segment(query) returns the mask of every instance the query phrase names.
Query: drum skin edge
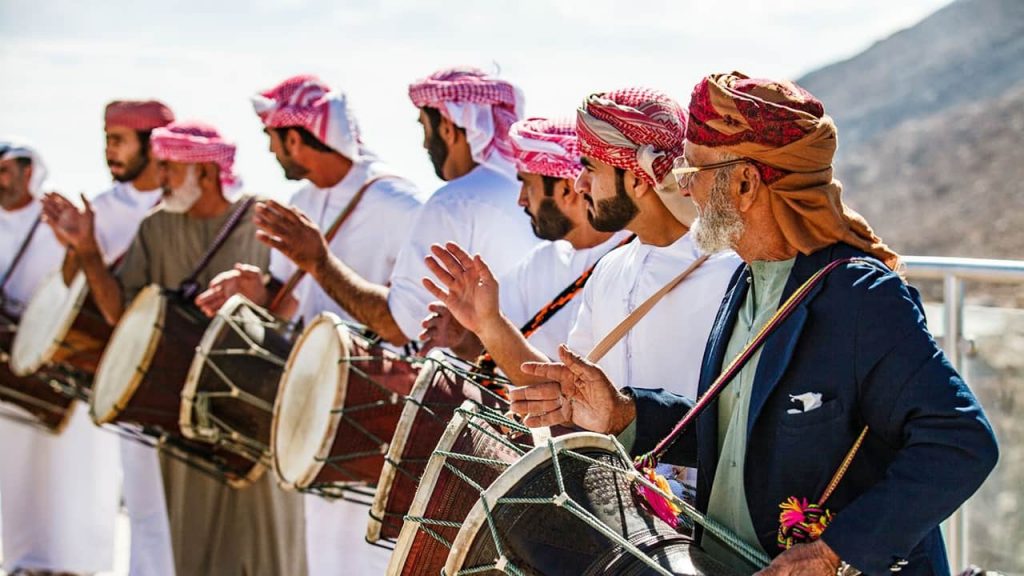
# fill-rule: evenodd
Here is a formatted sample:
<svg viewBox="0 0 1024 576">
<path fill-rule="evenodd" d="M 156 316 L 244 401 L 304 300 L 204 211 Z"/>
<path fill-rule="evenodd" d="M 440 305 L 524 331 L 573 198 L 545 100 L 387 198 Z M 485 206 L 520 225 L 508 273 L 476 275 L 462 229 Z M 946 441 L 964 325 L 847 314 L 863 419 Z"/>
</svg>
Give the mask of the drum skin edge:
<svg viewBox="0 0 1024 576">
<path fill-rule="evenodd" d="M 432 495 L 434 486 L 441 470 L 446 462 L 446 458 L 438 456 L 435 452 L 442 451 L 449 451 L 471 418 L 480 412 L 480 405 L 468 399 L 460 406 L 446 428 L 423 472 L 412 504 L 407 514 L 409 516 L 422 516 Z M 418 531 L 418 527 L 411 523 L 405 522 L 390 558 L 387 574 L 398 574 L 404 566 L 413 541 Z"/>
<path fill-rule="evenodd" d="M 30 364 L 24 365 L 19 361 L 20 355 L 15 355 L 15 350 L 19 349 L 17 334 L 12 345 L 10 368 L 15 375 L 23 377 L 33 374 L 39 370 L 53 358 L 61 348 L 63 338 L 67 335 L 80 313 L 89 292 L 88 286 L 83 272 L 79 271 L 68 287 L 69 295 L 74 297 L 73 313 L 66 316 L 56 335 L 42 355 Z M 44 285 L 54 277 L 62 274 L 62 270 L 57 270 L 43 280 Z M 33 309 L 35 298 L 32 298 L 25 310 Z M 71 293 L 76 284 L 78 289 L 76 294 Z M 45 292 L 40 290 L 37 294 L 42 294 Z"/>
<path fill-rule="evenodd" d="M 316 316 L 312 322 L 302 331 L 287 360 L 273 408 L 273 424 L 271 428 L 271 447 L 274 470 L 281 487 L 291 491 L 298 491 L 306 488 L 314 482 L 333 446 L 342 415 L 339 411 L 344 408 L 348 385 L 349 361 L 344 361 L 345 369 L 339 369 L 339 379 L 331 409 L 332 413 L 327 431 L 322 439 L 316 458 L 321 461 L 314 469 L 308 470 L 300 478 L 293 480 L 286 479 L 280 467 L 280 463 L 277 457 L 277 432 L 287 379 L 307 337 L 311 334 L 313 326 L 325 322 L 332 323 L 338 332 L 344 349 L 352 351 L 353 345 L 347 329 L 336 314 L 325 312 Z"/>
<path fill-rule="evenodd" d="M 444 354 L 438 351 L 428 355 L 428 360 L 434 360 L 433 369 L 421 369 L 406 402 L 393 438 L 388 448 L 370 512 L 366 537 L 369 542 L 377 542 L 380 538 L 382 523 L 376 518 L 384 518 L 389 494 L 395 477 L 399 472 L 397 467 L 391 463 L 400 460 L 404 451 L 418 412 L 422 409 L 420 404 L 431 386 L 438 367 L 444 358 Z"/>
<path fill-rule="evenodd" d="M 163 329 L 167 307 L 166 299 L 162 299 L 158 315 L 154 322 L 154 330 L 150 337 L 145 353 L 136 369 L 132 375 L 128 385 L 106 414 L 100 415 L 95 413 L 95 402 L 98 395 L 95 389 L 91 400 L 90 413 L 95 423 L 100 425 L 112 422 L 127 406 L 145 377 L 149 366 L 163 337 Z M 109 341 L 114 342 L 123 326 L 119 323 Z M 150 285 L 142 290 L 147 291 L 161 290 L 157 285 Z M 136 304 L 134 300 L 132 305 L 121 314 L 123 319 Z M 101 369 L 97 367 L 97 374 L 101 373 Z M 142 303 L 137 295 L 136 300 Z M 107 352 L 111 351 L 108 344 Z"/>
<path fill-rule="evenodd" d="M 613 437 L 584 432 L 569 434 L 551 439 L 550 443 L 541 445 L 534 448 L 498 477 L 495 481 L 481 496 L 465 520 L 456 538 L 452 543 L 452 548 L 445 565 L 442 575 L 451 576 L 458 573 L 473 542 L 483 526 L 487 523 L 487 515 L 483 505 L 485 501 L 489 509 L 523 478 L 522 470 L 531 471 L 552 458 L 552 446 L 555 452 L 559 450 L 599 447 L 622 454 L 626 461 L 632 461 Z"/>
</svg>

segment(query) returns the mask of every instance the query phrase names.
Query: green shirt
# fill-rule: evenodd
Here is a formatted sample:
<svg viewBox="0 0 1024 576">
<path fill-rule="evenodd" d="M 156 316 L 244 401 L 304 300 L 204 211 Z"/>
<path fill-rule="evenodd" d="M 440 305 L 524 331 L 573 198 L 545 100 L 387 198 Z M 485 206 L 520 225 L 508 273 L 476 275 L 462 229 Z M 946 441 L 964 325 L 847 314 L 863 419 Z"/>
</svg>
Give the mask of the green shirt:
<svg viewBox="0 0 1024 576">
<path fill-rule="evenodd" d="M 728 527 L 744 541 L 760 549 L 749 511 L 744 487 L 744 467 L 747 439 L 746 434 L 751 393 L 761 352 L 759 348 L 717 399 L 719 461 L 710 496 L 708 516 Z M 748 278 L 751 286 L 741 306 L 724 356 L 723 369 L 736 358 L 778 309 L 783 291 L 795 259 L 782 261 L 756 261 L 750 264 L 751 272 Z M 751 573 L 754 568 L 712 537 L 705 536 L 700 544 L 707 552 L 744 573 Z"/>
</svg>

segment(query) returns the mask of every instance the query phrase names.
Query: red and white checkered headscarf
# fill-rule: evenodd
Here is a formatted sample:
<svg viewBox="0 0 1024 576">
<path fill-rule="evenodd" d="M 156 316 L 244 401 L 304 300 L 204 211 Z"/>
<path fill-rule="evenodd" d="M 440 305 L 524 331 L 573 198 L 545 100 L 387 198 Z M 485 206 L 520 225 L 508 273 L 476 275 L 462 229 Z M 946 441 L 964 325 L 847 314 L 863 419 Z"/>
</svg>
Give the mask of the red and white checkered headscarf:
<svg viewBox="0 0 1024 576">
<path fill-rule="evenodd" d="M 332 90 L 316 76 L 300 75 L 287 79 L 276 86 L 252 97 L 253 107 L 265 126 L 272 128 L 298 126 L 303 127 L 324 144 L 351 160 L 360 159 L 362 149 L 358 124 L 348 105 L 347 96 L 343 91 Z"/>
<path fill-rule="evenodd" d="M 158 159 L 184 163 L 197 163 L 214 162 L 219 166 L 221 183 L 225 186 L 235 186 L 238 180 L 232 171 L 236 149 L 234 144 L 222 138 L 216 129 L 207 124 L 193 121 L 173 122 L 164 127 L 154 129 L 150 140 L 153 154 Z"/>
<path fill-rule="evenodd" d="M 111 102 L 106 106 L 104 117 L 105 127 L 116 126 L 121 126 L 138 131 L 150 131 L 156 128 L 165 126 L 175 120 L 174 114 L 168 106 L 157 100 L 120 100 Z"/>
<path fill-rule="evenodd" d="M 630 171 L 654 187 L 660 199 L 678 220 L 688 225 L 695 218 L 695 210 L 691 201 L 681 195 L 671 172 L 674 159 L 683 153 L 686 125 L 686 112 L 675 100 L 660 91 L 644 88 L 629 88 L 589 95 L 578 109 L 576 126 L 582 154 L 618 168 Z"/>
<path fill-rule="evenodd" d="M 442 115 L 466 131 L 473 159 L 477 162 L 511 176 L 515 175 L 514 154 L 508 132 L 513 123 L 521 118 L 523 107 L 523 95 L 519 88 L 507 81 L 491 76 L 478 69 L 470 67 L 458 67 L 440 70 L 411 84 L 409 88 L 409 97 L 417 107 L 430 107 L 438 109 Z"/>
<path fill-rule="evenodd" d="M 517 122 L 508 130 L 514 151 L 516 167 L 519 171 L 557 178 L 562 178 L 575 180 L 583 168 L 580 162 L 580 150 L 574 122 L 566 118 L 560 119 L 531 118 Z"/>
</svg>

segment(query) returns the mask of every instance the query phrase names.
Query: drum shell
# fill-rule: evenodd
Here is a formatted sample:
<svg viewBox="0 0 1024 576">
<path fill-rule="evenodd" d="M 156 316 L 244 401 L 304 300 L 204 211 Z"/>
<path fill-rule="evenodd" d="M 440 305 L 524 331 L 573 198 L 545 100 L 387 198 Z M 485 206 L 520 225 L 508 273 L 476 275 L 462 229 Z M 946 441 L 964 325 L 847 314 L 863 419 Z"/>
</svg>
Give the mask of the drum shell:
<svg viewBox="0 0 1024 576">
<path fill-rule="evenodd" d="M 466 403 L 459 411 L 449 426 L 431 459 L 418 488 L 409 514 L 435 521 L 459 523 L 465 519 L 479 498 L 480 490 L 489 487 L 501 473 L 532 446 L 529 435 L 512 437 L 497 425 L 477 415 L 481 410 Z M 443 569 L 449 549 L 411 520 L 405 520 L 388 572 L 405 576 L 435 576 Z M 428 528 L 450 542 L 458 535 L 458 528 L 432 523 Z M 505 463 L 501 465 L 448 456 L 439 452 L 459 454 Z M 452 471 L 452 467 L 474 482 L 474 486 Z"/>
<path fill-rule="evenodd" d="M 74 399 L 51 386 L 49 382 L 51 378 L 57 379 L 61 376 L 46 369 L 26 377 L 17 376 L 10 370 L 7 360 L 13 341 L 16 327 L 13 321 L 5 317 L 0 323 L 8 325 L 0 328 L 0 369 L 0 401 L 12 404 L 29 413 L 45 429 L 56 434 L 61 432 L 66 425 L 74 408 Z"/>
<path fill-rule="evenodd" d="M 378 486 L 368 529 L 368 539 L 372 541 L 397 538 L 402 528 L 404 515 L 408 512 L 416 493 L 418 482 L 431 455 L 458 407 L 467 400 L 498 411 L 507 408 L 506 402 L 461 373 L 448 367 L 443 360 L 431 359 L 434 365 L 431 376 L 424 367 L 425 387 L 423 392 L 414 391 L 403 412 L 402 419 L 389 451 L 389 462 Z"/>
<path fill-rule="evenodd" d="M 498 477 L 482 498 L 489 503 L 492 524 L 487 521 L 482 503 L 477 502 L 457 536 L 442 573 L 450 575 L 460 570 L 492 565 L 498 556 L 491 530 L 497 534 L 508 562 L 528 574 L 579 574 L 589 576 L 608 574 L 649 574 L 654 572 L 635 556 L 563 506 L 499 503 L 500 498 L 553 498 L 560 493 L 548 445 L 533 450 Z M 566 495 L 613 533 L 618 534 L 672 574 L 693 575 L 732 576 L 735 572 L 702 552 L 688 536 L 680 533 L 649 511 L 640 501 L 629 475 L 631 467 L 628 457 L 608 438 L 588 433 L 566 435 L 552 442 L 555 450 L 566 448 L 605 465 L 598 465 L 568 456 L 559 457 L 559 465 Z M 481 574 L 495 574 L 499 572 L 482 570 Z"/>
<path fill-rule="evenodd" d="M 371 484 L 377 481 L 384 463 L 384 451 L 392 439 L 402 411 L 401 398 L 409 394 L 419 369 L 379 346 L 369 347 L 363 342 L 353 339 L 352 361 L 348 371 L 344 409 L 376 403 L 381 404 L 372 408 L 342 413 L 327 459 L 337 461 L 339 465 L 325 464 L 315 478 L 314 484 Z M 363 430 L 379 438 L 383 445 L 367 437 Z M 365 452 L 369 455 L 352 457 Z"/>
<path fill-rule="evenodd" d="M 86 297 L 80 310 L 62 342 L 60 348 L 54 355 L 51 362 L 57 364 L 65 364 L 88 375 L 94 375 L 107 343 L 111 336 L 113 329 L 105 320 L 90 293 Z M 80 380 L 83 386 L 90 386 L 92 381 L 87 378 Z"/>
<path fill-rule="evenodd" d="M 239 323 L 237 328 L 243 330 L 252 342 L 280 361 L 278 362 L 252 354 L 214 355 L 217 350 L 247 350 L 251 345 L 227 320 L 211 323 L 195 356 L 181 404 L 180 423 L 186 436 L 193 439 L 223 442 L 229 450 L 235 442 L 219 429 L 204 428 L 198 421 L 198 395 L 203 392 L 225 392 L 229 390 L 221 375 L 243 392 L 257 398 L 269 407 L 264 409 L 237 397 L 220 396 L 206 398 L 205 409 L 229 429 L 235 431 L 249 441 L 260 445 L 265 456 L 269 459 L 272 421 L 272 407 L 277 394 L 284 369 L 283 365 L 294 345 L 294 339 L 267 315 L 247 301 L 241 299 L 232 302 L 229 310 L 222 309 L 219 313 Z M 256 331 L 245 325 L 245 321 L 260 322 Z M 252 450 L 245 447 L 237 447 L 244 454 L 251 454 Z M 216 335 L 208 332 L 217 329 Z M 216 370 L 209 367 L 208 363 L 215 366 Z"/>
</svg>

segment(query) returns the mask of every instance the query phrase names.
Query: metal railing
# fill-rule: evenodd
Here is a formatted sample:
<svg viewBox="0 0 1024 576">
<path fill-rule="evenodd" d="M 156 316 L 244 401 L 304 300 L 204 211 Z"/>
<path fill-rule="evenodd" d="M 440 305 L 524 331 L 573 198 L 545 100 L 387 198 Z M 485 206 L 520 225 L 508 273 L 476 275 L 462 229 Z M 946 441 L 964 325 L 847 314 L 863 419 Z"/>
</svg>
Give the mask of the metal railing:
<svg viewBox="0 0 1024 576">
<path fill-rule="evenodd" d="M 991 283 L 1024 284 L 1024 261 L 936 257 L 922 257 L 908 256 L 903 259 L 907 267 L 906 274 L 908 280 L 941 280 L 943 288 L 943 317 L 944 327 L 943 348 L 950 361 L 957 371 L 963 373 L 965 356 L 972 345 L 964 336 L 964 281 Z M 969 566 L 968 548 L 969 536 L 966 510 L 962 507 L 950 517 L 946 524 L 947 551 L 954 575 Z"/>
</svg>

